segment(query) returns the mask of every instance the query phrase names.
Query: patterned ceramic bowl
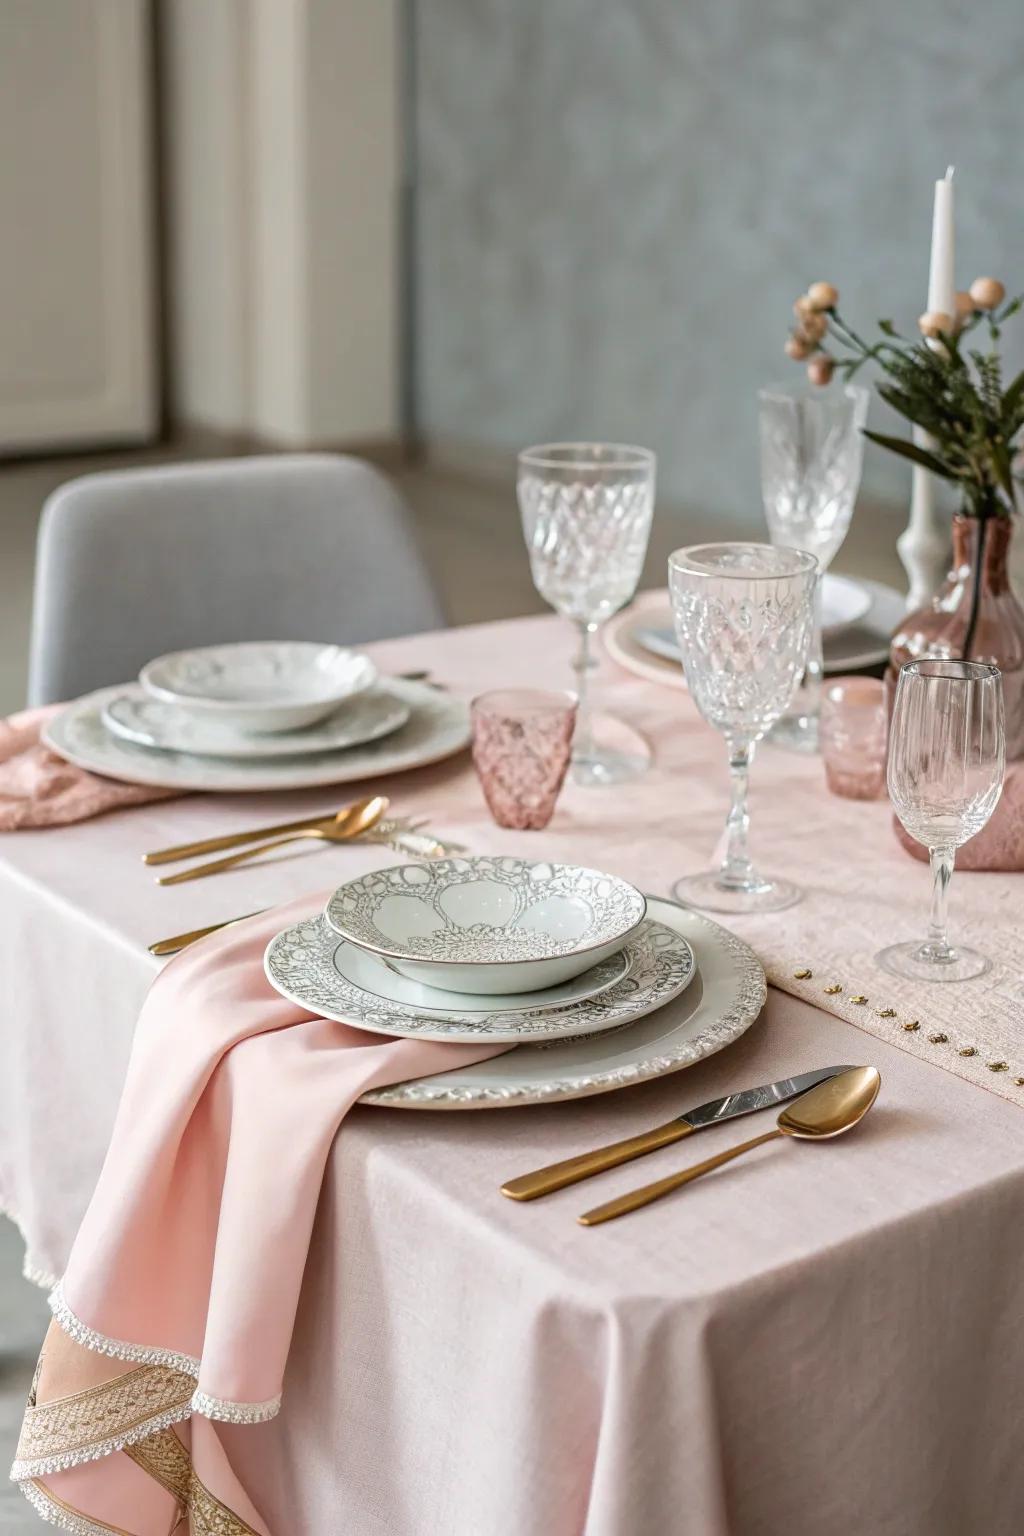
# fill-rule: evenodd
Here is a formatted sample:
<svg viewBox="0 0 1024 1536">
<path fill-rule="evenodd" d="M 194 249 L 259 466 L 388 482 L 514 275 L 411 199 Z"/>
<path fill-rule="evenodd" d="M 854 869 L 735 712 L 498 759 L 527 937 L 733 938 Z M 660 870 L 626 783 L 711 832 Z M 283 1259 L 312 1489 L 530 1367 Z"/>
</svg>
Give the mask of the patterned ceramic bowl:
<svg viewBox="0 0 1024 1536">
<path fill-rule="evenodd" d="M 143 667 L 138 680 L 148 694 L 164 703 L 173 704 L 189 714 L 246 732 L 276 732 L 301 728 L 329 715 L 345 700 L 368 688 L 376 679 L 376 668 L 366 655 L 340 646 L 301 642 L 254 642 L 216 646 L 167 654 Z"/>
<path fill-rule="evenodd" d="M 480 995 L 530 991 L 559 984 L 584 971 L 623 946 L 645 918 L 646 900 L 638 890 L 619 878 L 579 866 L 527 861 L 508 857 L 484 856 L 403 865 L 377 871 L 347 883 L 336 891 L 326 907 L 326 919 L 335 930 L 354 945 L 372 952 L 401 974 L 431 986 Z"/>
</svg>

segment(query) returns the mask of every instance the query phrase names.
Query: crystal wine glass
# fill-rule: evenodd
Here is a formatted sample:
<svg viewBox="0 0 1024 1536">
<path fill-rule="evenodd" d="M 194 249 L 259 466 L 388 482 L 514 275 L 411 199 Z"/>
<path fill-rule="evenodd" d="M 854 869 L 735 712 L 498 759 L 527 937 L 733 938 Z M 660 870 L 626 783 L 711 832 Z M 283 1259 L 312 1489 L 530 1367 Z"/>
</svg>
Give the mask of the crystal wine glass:
<svg viewBox="0 0 1024 1536">
<path fill-rule="evenodd" d="M 947 937 L 947 894 L 954 867 L 956 849 L 980 832 L 991 816 L 1001 794 L 1005 765 L 1005 736 L 1002 679 L 998 668 L 990 664 L 928 657 L 905 665 L 900 670 L 890 732 L 887 784 L 891 802 L 906 831 L 928 849 L 933 879 L 932 909 L 927 940 L 889 946 L 877 955 L 878 964 L 894 975 L 915 980 L 951 982 L 969 979 L 987 972 L 992 962 L 980 953 L 962 946 L 951 947 Z"/>
<path fill-rule="evenodd" d="M 733 796 L 726 826 L 726 851 L 719 869 L 678 880 L 673 891 L 683 903 L 719 912 L 738 913 L 782 910 L 800 900 L 800 889 L 787 881 L 769 879 L 753 868 L 748 851 L 748 775 L 755 744 L 786 710 L 806 661 L 813 621 L 813 604 L 817 566 L 813 554 L 754 543 L 721 543 L 679 549 L 669 559 L 669 587 L 688 688 L 702 716 L 726 738 Z"/>
<path fill-rule="evenodd" d="M 803 683 L 796 695 L 796 710 L 779 721 L 770 734 L 773 742 L 808 752 L 817 750 L 821 688 L 824 669 L 820 612 L 820 580 L 846 538 L 860 482 L 869 394 L 865 388 L 848 384 L 835 384 L 829 387 L 777 385 L 759 391 L 759 406 L 762 498 L 772 544 L 808 551 L 818 560 L 819 586 L 815 601 L 815 622 Z"/>
<path fill-rule="evenodd" d="M 643 448 L 599 443 L 567 443 L 535 447 L 520 452 L 518 464 L 518 497 L 534 583 L 539 593 L 556 611 L 576 622 L 581 646 L 573 664 L 577 675 L 578 712 L 573 754 L 573 780 L 581 785 L 608 785 L 634 777 L 647 763 L 596 744 L 587 694 L 587 677 L 596 664 L 592 654 L 592 638 L 600 626 L 634 597 L 646 553 L 654 504 L 655 454 Z"/>
</svg>

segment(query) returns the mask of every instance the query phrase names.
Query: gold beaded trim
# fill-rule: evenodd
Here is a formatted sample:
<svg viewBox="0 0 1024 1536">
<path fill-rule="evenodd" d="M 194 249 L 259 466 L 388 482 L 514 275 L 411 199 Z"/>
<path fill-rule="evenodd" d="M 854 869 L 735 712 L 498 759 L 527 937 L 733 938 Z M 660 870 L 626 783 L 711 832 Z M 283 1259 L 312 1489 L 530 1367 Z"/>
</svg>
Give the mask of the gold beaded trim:
<svg viewBox="0 0 1024 1536">
<path fill-rule="evenodd" d="M 938 1046 L 950 1043 L 947 1033 L 936 1031 L 925 1036 L 929 1043 Z M 985 1063 L 988 1070 L 996 1074 L 1009 1071 L 1009 1063 L 1003 1060 L 993 1060 Z M 898 1009 L 887 1006 L 874 1010 L 879 1019 L 898 1020 Z M 917 1019 L 908 1019 L 898 1025 L 902 1031 L 912 1033 L 921 1030 L 921 1022 Z M 795 980 L 805 981 L 813 979 L 813 971 L 807 967 L 802 967 L 791 972 Z M 836 996 L 843 994 L 844 988 L 840 983 L 831 983 L 822 987 L 823 995 Z M 848 995 L 848 1002 L 858 1006 L 869 1005 L 869 998 L 863 994 L 857 993 Z M 969 1045 L 957 1048 L 957 1054 L 963 1058 L 972 1058 L 978 1054 L 977 1047 Z M 1018 1075 L 1013 1078 L 1014 1085 L 1024 1089 L 1024 1075 Z"/>
</svg>

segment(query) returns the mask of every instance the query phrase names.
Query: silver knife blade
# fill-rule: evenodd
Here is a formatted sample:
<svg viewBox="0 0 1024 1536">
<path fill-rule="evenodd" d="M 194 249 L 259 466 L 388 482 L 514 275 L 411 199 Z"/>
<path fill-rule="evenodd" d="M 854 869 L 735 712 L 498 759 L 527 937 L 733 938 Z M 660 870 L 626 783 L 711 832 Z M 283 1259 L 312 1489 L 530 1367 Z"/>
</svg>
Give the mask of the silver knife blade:
<svg viewBox="0 0 1024 1536">
<path fill-rule="evenodd" d="M 851 1069 L 847 1066 L 839 1065 L 808 1072 L 711 1101 L 681 1115 L 677 1118 L 697 1130 L 715 1123 L 762 1110 L 788 1101 L 831 1077 Z"/>
</svg>

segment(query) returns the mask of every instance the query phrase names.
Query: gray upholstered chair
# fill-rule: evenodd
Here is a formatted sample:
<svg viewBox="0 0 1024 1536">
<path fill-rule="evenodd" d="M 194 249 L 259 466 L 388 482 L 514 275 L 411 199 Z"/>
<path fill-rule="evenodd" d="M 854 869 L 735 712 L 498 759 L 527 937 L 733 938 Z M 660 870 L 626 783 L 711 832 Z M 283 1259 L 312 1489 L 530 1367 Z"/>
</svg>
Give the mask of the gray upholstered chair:
<svg viewBox="0 0 1024 1536">
<path fill-rule="evenodd" d="M 30 655 L 29 703 L 47 703 L 134 678 L 143 664 L 158 654 L 191 646 L 254 639 L 299 639 L 352 644 L 434 628 L 445 622 L 439 602 L 414 540 L 408 510 L 386 478 L 360 460 L 330 455 L 281 455 L 92 474 L 66 483 L 47 500 L 40 527 Z"/>
</svg>

